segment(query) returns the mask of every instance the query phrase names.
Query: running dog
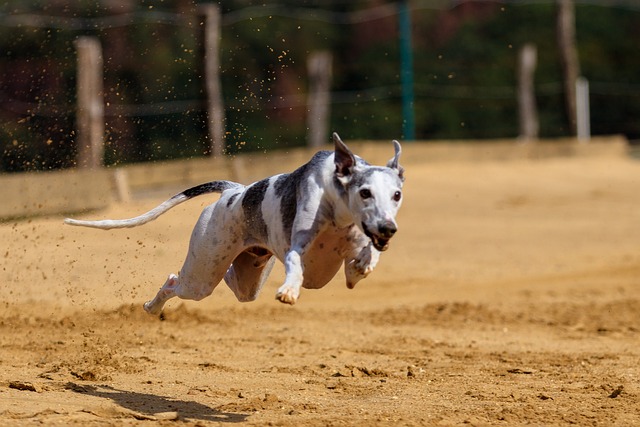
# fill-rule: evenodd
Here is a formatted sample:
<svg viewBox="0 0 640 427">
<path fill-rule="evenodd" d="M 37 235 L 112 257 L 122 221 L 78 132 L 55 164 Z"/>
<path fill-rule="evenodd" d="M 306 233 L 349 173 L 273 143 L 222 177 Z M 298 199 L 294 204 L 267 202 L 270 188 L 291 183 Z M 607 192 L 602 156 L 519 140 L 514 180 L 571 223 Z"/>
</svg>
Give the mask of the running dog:
<svg viewBox="0 0 640 427">
<path fill-rule="evenodd" d="M 372 272 L 378 261 L 380 253 L 388 248 L 390 240 L 397 230 L 395 217 L 402 203 L 403 169 L 399 164 L 401 147 L 398 141 L 393 141 L 395 156 L 384 166 L 372 166 L 351 152 L 337 134 L 333 133 L 334 151 L 319 151 L 310 161 L 291 173 L 275 175 L 247 186 L 226 180 L 212 181 L 183 191 L 146 213 L 130 219 L 91 221 L 65 219 L 66 224 L 104 229 L 135 227 L 151 221 L 175 206 L 197 196 L 210 193 L 221 193 L 219 200 L 204 209 L 193 230 L 186 259 L 179 275 L 171 274 L 152 300 L 143 305 L 149 314 L 159 315 L 166 301 L 175 296 L 183 299 L 200 300 L 211 294 L 222 278 L 242 303 L 256 299 L 277 258 L 285 265 L 285 281 L 276 293 L 276 300 L 292 305 L 297 301 L 301 288 L 314 289 L 322 288 L 333 278 L 344 262 L 346 285 L 350 289 Z"/>
</svg>

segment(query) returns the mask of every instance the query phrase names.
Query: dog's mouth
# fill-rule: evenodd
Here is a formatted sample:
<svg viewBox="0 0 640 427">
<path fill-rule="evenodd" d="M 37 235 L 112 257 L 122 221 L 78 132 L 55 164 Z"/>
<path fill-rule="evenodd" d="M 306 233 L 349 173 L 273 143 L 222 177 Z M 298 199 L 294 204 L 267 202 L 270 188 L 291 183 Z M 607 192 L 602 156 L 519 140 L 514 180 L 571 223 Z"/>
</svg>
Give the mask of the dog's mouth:
<svg viewBox="0 0 640 427">
<path fill-rule="evenodd" d="M 375 249 L 381 252 L 387 250 L 389 246 L 389 238 L 383 238 L 373 234 L 368 229 L 364 223 L 362 223 L 362 228 L 365 234 L 371 241 Z"/>
</svg>

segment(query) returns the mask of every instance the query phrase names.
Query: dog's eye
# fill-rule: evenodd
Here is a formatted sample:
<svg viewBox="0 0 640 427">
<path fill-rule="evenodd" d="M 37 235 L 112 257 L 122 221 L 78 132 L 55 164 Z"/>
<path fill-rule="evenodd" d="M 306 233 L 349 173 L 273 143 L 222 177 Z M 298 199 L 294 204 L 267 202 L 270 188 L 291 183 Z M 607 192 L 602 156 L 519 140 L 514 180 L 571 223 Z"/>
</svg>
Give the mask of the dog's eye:
<svg viewBox="0 0 640 427">
<path fill-rule="evenodd" d="M 393 199 L 394 201 L 399 202 L 402 196 L 402 193 L 400 191 L 396 191 L 394 194 Z"/>
<path fill-rule="evenodd" d="M 359 193 L 362 199 L 367 199 L 372 197 L 372 194 L 370 190 L 366 189 L 361 189 Z"/>
</svg>

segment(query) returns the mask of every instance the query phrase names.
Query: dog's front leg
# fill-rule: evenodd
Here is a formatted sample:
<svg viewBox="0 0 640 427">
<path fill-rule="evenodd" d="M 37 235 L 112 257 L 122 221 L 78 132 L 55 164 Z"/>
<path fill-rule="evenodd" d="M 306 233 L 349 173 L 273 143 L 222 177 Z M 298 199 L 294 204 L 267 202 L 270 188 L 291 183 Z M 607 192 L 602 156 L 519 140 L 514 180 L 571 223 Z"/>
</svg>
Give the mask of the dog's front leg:
<svg viewBox="0 0 640 427">
<path fill-rule="evenodd" d="M 293 305 L 298 299 L 304 278 L 304 267 L 303 258 L 306 251 L 313 242 L 318 233 L 317 228 L 311 223 L 304 231 L 300 231 L 293 233 L 291 248 L 286 252 L 284 261 L 285 273 L 285 279 L 284 284 L 277 290 L 276 299 L 284 303 Z"/>
<path fill-rule="evenodd" d="M 352 258 L 347 258 L 345 265 L 345 274 L 348 288 L 353 289 L 358 282 L 368 276 L 373 271 L 377 264 L 380 256 L 380 252 L 374 248 L 370 241 L 363 247 L 356 247 Z"/>
<path fill-rule="evenodd" d="M 287 253 L 284 261 L 285 271 L 285 283 L 277 290 L 276 299 L 282 302 L 293 305 L 297 300 L 299 296 L 301 287 L 303 280 L 302 249 L 298 247 L 299 248 L 293 248 Z"/>
</svg>

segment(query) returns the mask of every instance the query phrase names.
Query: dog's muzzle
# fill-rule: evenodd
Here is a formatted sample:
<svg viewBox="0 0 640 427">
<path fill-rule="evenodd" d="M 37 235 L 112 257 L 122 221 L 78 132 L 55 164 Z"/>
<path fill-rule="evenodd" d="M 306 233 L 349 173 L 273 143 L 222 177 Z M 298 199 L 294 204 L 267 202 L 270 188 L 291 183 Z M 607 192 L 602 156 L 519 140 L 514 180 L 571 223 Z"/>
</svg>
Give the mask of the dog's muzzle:
<svg viewBox="0 0 640 427">
<path fill-rule="evenodd" d="M 383 223 L 378 226 L 377 233 L 372 233 L 364 223 L 362 223 L 362 228 L 366 236 L 369 237 L 374 247 L 379 251 L 384 251 L 388 249 L 389 245 L 389 241 L 397 231 L 397 227 L 392 221 L 388 221 Z"/>
</svg>

